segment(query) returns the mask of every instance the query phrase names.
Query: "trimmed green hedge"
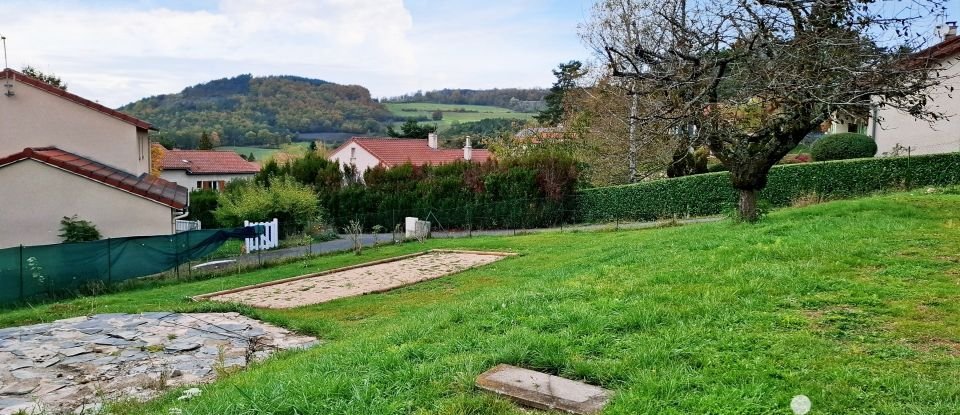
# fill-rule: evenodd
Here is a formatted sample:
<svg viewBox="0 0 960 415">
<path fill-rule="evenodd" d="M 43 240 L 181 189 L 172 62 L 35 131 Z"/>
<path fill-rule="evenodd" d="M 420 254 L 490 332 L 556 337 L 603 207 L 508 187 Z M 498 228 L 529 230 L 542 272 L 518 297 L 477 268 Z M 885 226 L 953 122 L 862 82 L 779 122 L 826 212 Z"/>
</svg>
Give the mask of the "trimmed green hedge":
<svg viewBox="0 0 960 415">
<path fill-rule="evenodd" d="M 775 207 L 788 205 L 795 199 L 814 193 L 827 198 L 846 198 L 870 194 L 879 191 L 935 185 L 960 184 L 960 153 L 945 154 L 905 157 L 876 158 L 822 162 L 775 166 L 771 169 L 767 187 L 760 193 L 760 199 Z M 582 190 L 578 196 L 579 219 L 584 222 L 603 222 L 617 219 L 632 220 L 653 220 L 678 216 L 702 216 L 719 214 L 734 208 L 739 195 L 731 186 L 727 171 L 618 186 Z"/>
<path fill-rule="evenodd" d="M 872 157 L 876 154 L 878 148 L 874 139 L 867 135 L 854 133 L 839 133 L 825 136 L 815 142 L 811 149 L 811 154 L 814 160 L 819 161 L 841 160 Z"/>
</svg>

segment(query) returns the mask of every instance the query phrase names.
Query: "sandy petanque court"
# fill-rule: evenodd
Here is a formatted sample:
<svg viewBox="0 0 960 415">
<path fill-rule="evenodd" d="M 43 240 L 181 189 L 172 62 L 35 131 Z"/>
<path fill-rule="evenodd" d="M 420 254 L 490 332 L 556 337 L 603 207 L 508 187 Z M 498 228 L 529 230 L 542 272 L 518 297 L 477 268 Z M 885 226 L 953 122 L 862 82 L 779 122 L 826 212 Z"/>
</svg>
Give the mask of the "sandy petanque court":
<svg viewBox="0 0 960 415">
<path fill-rule="evenodd" d="M 194 299 L 239 303 L 262 308 L 290 308 L 321 303 L 341 298 L 385 291 L 423 281 L 437 278 L 494 262 L 513 254 L 499 253 L 456 251 L 429 251 L 422 254 L 415 254 L 321 273 L 313 274 L 199 296 Z"/>
</svg>

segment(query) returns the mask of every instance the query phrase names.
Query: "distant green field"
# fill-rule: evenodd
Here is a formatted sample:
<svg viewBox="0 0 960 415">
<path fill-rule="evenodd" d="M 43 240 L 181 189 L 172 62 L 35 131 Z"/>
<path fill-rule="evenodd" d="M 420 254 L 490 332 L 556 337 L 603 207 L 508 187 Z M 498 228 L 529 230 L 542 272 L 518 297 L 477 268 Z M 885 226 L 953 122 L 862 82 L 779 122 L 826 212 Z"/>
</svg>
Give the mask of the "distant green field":
<svg viewBox="0 0 960 415">
<path fill-rule="evenodd" d="M 385 106 L 395 115 L 402 117 L 417 117 L 422 116 L 430 118 L 433 112 L 438 109 L 443 112 L 443 119 L 439 121 L 427 121 L 431 123 L 436 123 L 441 131 L 449 127 L 454 120 L 461 122 L 468 122 L 491 118 L 500 118 L 524 120 L 532 119 L 535 113 L 522 113 L 499 107 L 474 105 L 459 105 L 428 103 L 386 103 Z M 459 109 L 463 109 L 471 112 L 453 112 Z"/>
<path fill-rule="evenodd" d="M 222 146 L 216 148 L 216 150 L 225 151 L 233 151 L 245 156 L 253 153 L 256 160 L 265 160 L 280 150 L 276 148 L 253 147 L 245 146 Z M 309 142 L 293 142 L 292 145 L 305 148 L 309 146 Z"/>
</svg>

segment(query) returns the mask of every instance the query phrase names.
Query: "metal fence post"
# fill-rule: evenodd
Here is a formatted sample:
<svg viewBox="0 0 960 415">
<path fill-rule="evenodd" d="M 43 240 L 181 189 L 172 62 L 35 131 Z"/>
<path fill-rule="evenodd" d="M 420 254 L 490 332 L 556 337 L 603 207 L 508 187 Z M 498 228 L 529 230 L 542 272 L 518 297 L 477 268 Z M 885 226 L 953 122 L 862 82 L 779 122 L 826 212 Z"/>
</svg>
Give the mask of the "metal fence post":
<svg viewBox="0 0 960 415">
<path fill-rule="evenodd" d="M 112 244 L 111 242 L 112 238 L 107 238 L 107 280 L 108 286 L 112 281 Z"/>
<path fill-rule="evenodd" d="M 24 297 L 24 289 L 23 266 L 23 260 L 24 262 L 23 255 L 24 247 L 21 243 L 19 246 L 19 260 L 20 258 L 19 265 L 19 298 L 21 301 Z"/>
<path fill-rule="evenodd" d="M 192 278 L 192 258 L 189 254 L 188 257 L 188 278 Z M 187 231 L 186 234 L 187 243 L 186 245 L 188 251 L 191 247 L 190 242 L 190 235 L 193 231 Z"/>
<path fill-rule="evenodd" d="M 180 276 L 180 252 L 178 244 L 178 239 L 176 235 L 174 235 L 171 240 L 172 244 L 174 245 L 175 261 L 175 275 L 178 280 Z"/>
</svg>

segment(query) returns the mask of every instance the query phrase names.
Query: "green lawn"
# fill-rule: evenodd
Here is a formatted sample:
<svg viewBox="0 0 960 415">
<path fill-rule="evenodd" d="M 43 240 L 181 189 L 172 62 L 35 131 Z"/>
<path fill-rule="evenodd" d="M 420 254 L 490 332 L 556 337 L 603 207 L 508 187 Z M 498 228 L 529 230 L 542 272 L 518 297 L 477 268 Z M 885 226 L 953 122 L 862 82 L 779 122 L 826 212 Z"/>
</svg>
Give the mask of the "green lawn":
<svg viewBox="0 0 960 415">
<path fill-rule="evenodd" d="M 474 105 L 461 105 L 426 103 L 385 103 L 385 107 L 395 115 L 402 117 L 413 117 L 424 116 L 430 118 L 433 112 L 438 109 L 443 112 L 443 119 L 439 121 L 427 121 L 431 123 L 436 123 L 441 131 L 449 127 L 454 120 L 461 122 L 469 122 L 492 118 L 499 118 L 525 120 L 531 120 L 535 113 L 522 113 L 499 107 Z M 471 112 L 452 112 L 461 108 Z"/>
<path fill-rule="evenodd" d="M 223 151 L 233 151 L 245 156 L 253 153 L 256 160 L 261 161 L 266 160 L 280 149 L 273 148 L 258 147 L 244 146 L 222 146 L 216 148 L 216 150 Z M 296 146 L 305 148 L 309 147 L 309 142 L 294 142 L 290 144 Z"/>
<path fill-rule="evenodd" d="M 613 390 L 617 394 L 604 414 L 789 414 L 789 400 L 797 393 L 810 396 L 814 414 L 955 414 L 960 405 L 960 215 L 960 195 L 917 192 L 774 211 L 757 226 L 723 222 L 637 231 L 564 233 L 433 241 L 367 250 L 362 256 L 332 255 L 243 274 L 0 312 L 0 326 L 102 312 L 233 310 L 323 338 L 324 344 L 307 351 L 285 353 L 203 388 L 203 396 L 188 403 L 178 402 L 174 392 L 147 405 L 120 408 L 125 413 L 166 413 L 175 406 L 188 414 L 525 414 L 511 404 L 474 388 L 475 377 L 497 363 L 508 363 L 584 380 Z M 523 255 L 455 275 L 393 291 L 289 310 L 260 310 L 186 301 L 187 296 L 426 249 L 438 247 L 516 251 Z"/>
</svg>

